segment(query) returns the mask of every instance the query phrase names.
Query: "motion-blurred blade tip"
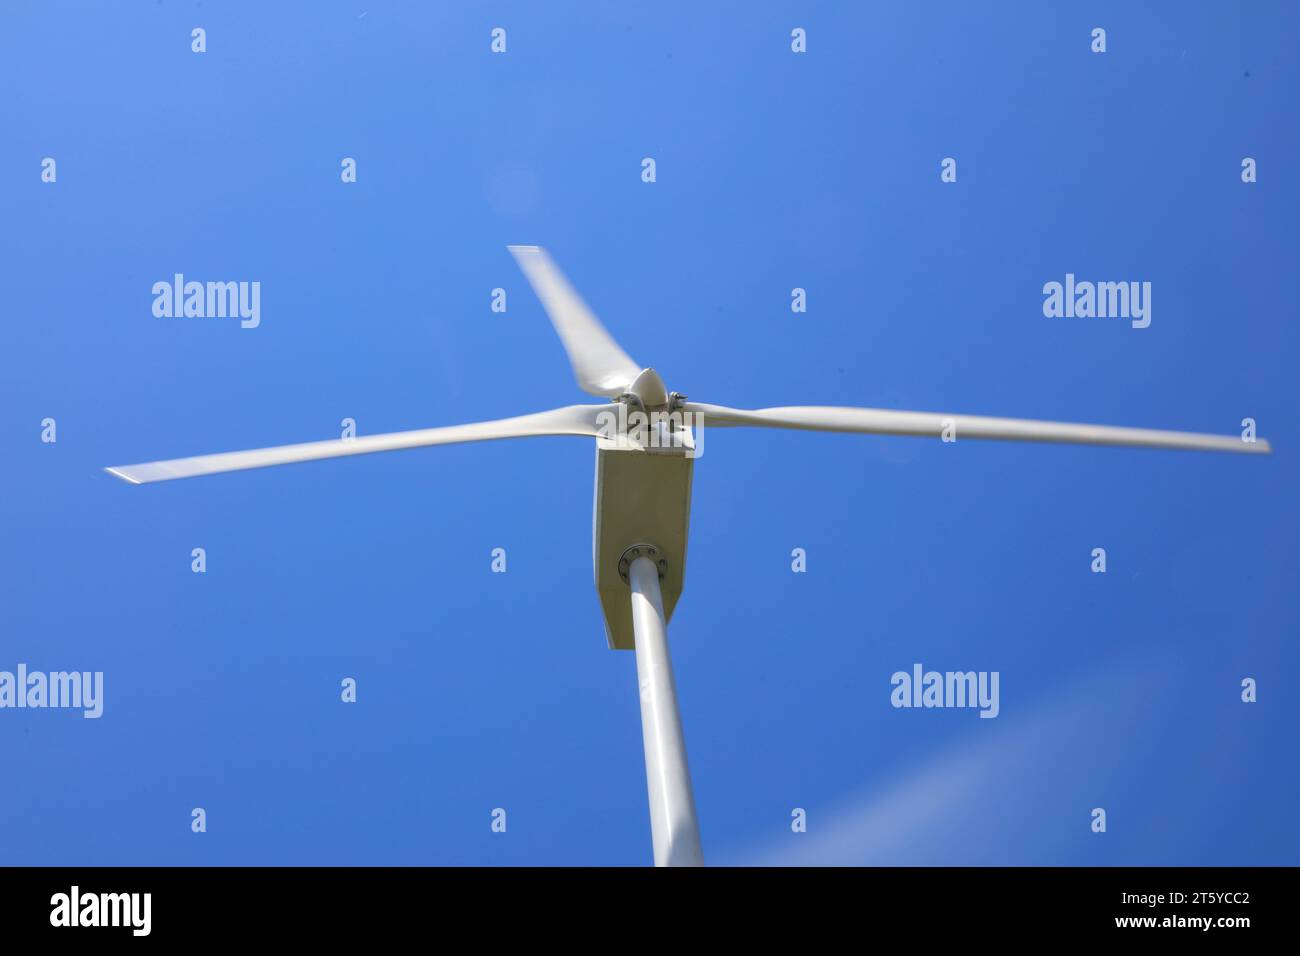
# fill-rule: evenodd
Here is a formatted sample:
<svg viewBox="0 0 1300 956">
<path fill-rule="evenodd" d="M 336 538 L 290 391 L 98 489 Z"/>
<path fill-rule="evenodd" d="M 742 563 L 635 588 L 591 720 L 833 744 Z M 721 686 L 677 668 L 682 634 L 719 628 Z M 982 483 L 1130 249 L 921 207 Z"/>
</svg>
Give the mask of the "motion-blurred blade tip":
<svg viewBox="0 0 1300 956">
<path fill-rule="evenodd" d="M 116 467 L 105 467 L 104 471 L 129 483 L 135 485 L 141 484 L 142 482 Z"/>
</svg>

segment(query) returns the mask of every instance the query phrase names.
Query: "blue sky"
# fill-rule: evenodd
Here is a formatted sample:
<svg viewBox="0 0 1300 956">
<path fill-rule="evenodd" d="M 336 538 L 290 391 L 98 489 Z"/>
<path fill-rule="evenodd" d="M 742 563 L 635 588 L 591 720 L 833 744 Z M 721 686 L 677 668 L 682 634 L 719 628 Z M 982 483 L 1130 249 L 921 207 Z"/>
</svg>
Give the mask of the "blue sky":
<svg viewBox="0 0 1300 956">
<path fill-rule="evenodd" d="M 1270 457 L 750 431 L 712 432 L 696 466 L 688 581 L 670 633 L 707 860 L 718 863 L 1297 864 L 1298 462 L 1295 294 L 1300 14 L 1289 4 L 722 4 L 407 4 L 358 3 L 7 4 L 0 16 L 0 247 L 6 303 L 0 354 L 0 669 L 104 671 L 104 717 L 52 710 L 0 710 L 0 862 L 24 864 L 645 864 L 650 844 L 633 654 L 607 651 L 590 566 L 592 447 L 577 437 L 449 446 L 131 488 L 102 473 L 105 465 L 334 437 L 349 416 L 362 434 L 497 418 L 582 401 L 554 332 L 504 246 L 544 244 L 629 353 L 695 400 L 748 407 L 837 403 L 1237 433 L 1248 416 L 1276 448 Z M 934 669 L 1000 671 L 1001 714 L 891 708 L 890 675 L 917 662 Z M 151 286 L 174 275 L 262 283 L 262 324 L 153 317 Z M 1041 287 L 1065 276 L 1153 283 L 1153 324 L 1043 317 Z M 808 53 L 790 52 L 791 28 L 807 29 Z M 808 312 L 790 312 L 791 288 L 807 288 Z M 1258 680 L 1258 703 L 1239 701 L 1242 678 Z M 492 288 L 507 289 L 508 313 L 489 311 Z M 1107 549 L 1107 574 L 1090 573 L 1092 548 Z M 958 182 L 940 183 L 942 158 L 958 160 Z M 340 182 L 341 158 L 357 159 L 358 182 Z M 339 683 L 358 680 L 358 703 L 340 703 Z M 495 547 L 508 549 L 508 573 L 489 572 Z M 1107 833 L 1090 832 L 1091 808 L 1107 809 Z M 208 833 L 190 832 L 193 807 L 208 811 Z M 793 807 L 808 811 L 808 833 L 790 832 Z M 1258 160 L 1258 183 L 1240 182 L 1245 156 Z M 207 53 L 190 52 L 193 27 L 207 29 Z M 190 572 L 193 547 L 207 549 L 207 573 Z M 808 573 L 790 572 L 794 547 L 807 549 Z M 1095 26 L 1107 29 L 1107 53 L 1089 52 Z M 490 832 L 494 807 L 508 810 L 507 833 Z M 488 50 L 496 26 L 508 31 L 504 56 Z M 57 182 L 41 182 L 42 158 L 57 159 Z M 657 183 L 640 181 L 645 156 L 657 160 Z M 57 443 L 39 440 L 45 417 L 57 420 Z"/>
</svg>

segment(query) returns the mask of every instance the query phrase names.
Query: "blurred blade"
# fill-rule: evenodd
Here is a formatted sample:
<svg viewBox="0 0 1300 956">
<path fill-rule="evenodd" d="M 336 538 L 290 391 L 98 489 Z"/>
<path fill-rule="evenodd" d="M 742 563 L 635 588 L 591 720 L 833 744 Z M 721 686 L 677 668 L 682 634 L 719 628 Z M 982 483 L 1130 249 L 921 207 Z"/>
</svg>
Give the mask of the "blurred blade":
<svg viewBox="0 0 1300 956">
<path fill-rule="evenodd" d="M 1270 453 L 1268 441 L 1245 442 L 1239 437 L 1185 432 L 1020 419 L 844 407 L 788 407 L 748 410 L 686 402 L 681 410 L 700 414 L 705 427 L 753 426 L 856 433 L 913 435 L 939 438 L 950 425 L 956 439 L 972 438 L 1199 450 L 1245 453 Z"/>
<path fill-rule="evenodd" d="M 494 421 L 315 442 L 111 467 L 105 470 L 131 483 L 138 484 L 329 458 L 436 445 L 547 435 L 597 435 L 597 414 L 608 409 L 607 405 L 575 405 L 529 415 Z"/>
<path fill-rule="evenodd" d="M 580 387 L 591 394 L 613 397 L 621 394 L 642 370 L 619 346 L 600 323 L 546 252 L 541 247 L 513 245 L 508 247 L 538 297 L 563 343 Z"/>
</svg>

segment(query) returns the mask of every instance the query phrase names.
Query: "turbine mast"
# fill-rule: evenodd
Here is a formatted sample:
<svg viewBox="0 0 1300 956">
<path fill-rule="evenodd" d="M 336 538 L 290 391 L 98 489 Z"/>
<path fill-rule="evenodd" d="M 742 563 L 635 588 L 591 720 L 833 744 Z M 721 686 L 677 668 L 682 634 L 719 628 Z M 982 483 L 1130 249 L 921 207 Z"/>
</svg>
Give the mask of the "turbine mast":
<svg viewBox="0 0 1300 956">
<path fill-rule="evenodd" d="M 619 565 L 625 568 L 631 592 L 631 602 L 654 857 L 655 866 L 703 866 L 703 860 L 697 816 L 677 701 L 660 588 L 660 553 L 650 545 L 639 545 L 628 549 Z"/>
</svg>

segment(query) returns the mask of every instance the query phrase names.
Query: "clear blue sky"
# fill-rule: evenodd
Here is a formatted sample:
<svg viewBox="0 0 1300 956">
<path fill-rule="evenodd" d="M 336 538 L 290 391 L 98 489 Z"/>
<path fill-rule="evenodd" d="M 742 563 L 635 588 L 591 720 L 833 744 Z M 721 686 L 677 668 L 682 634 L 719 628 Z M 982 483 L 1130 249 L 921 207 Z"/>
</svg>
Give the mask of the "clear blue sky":
<svg viewBox="0 0 1300 956">
<path fill-rule="evenodd" d="M 133 488 L 102 473 L 105 465 L 333 437 L 346 416 L 368 433 L 497 418 L 581 401 L 557 338 L 504 246 L 545 244 L 627 351 L 695 400 L 743 406 L 841 403 L 1236 433 L 1249 415 L 1277 449 L 1272 458 L 733 430 L 712 432 L 696 469 L 688 583 L 670 632 L 706 853 L 711 862 L 1225 864 L 1300 863 L 1297 774 L 1300 481 L 1295 276 L 1300 13 L 1278 4 L 661 4 L 615 13 L 612 4 L 168 3 L 6 3 L 0 17 L 0 244 L 5 304 L 0 330 L 0 669 L 103 670 L 106 710 L 98 722 L 67 711 L 0 710 L 0 862 L 78 864 L 644 864 L 651 856 L 633 655 L 606 650 L 590 566 L 592 450 L 586 439 L 557 438 L 419 450 Z M 1001 672 L 1001 714 L 891 708 L 889 675 L 913 665 Z M 151 285 L 174 275 L 262 282 L 261 325 L 153 317 Z M 1043 317 L 1041 286 L 1065 276 L 1153 282 L 1153 324 Z M 1089 832 L 1091 808 L 1107 808 L 1108 833 Z M 340 183 L 342 157 L 357 158 L 358 183 Z M 358 704 L 338 700 L 345 676 L 359 681 Z M 1089 572 L 1092 548 L 1107 548 L 1108 573 Z M 208 573 L 190 573 L 191 548 L 207 549 Z M 1259 703 L 1239 701 L 1242 678 L 1258 680 Z M 808 54 L 789 51 L 794 26 L 808 30 Z M 208 833 L 190 832 L 191 808 L 207 809 Z M 1105 55 L 1089 52 L 1093 26 L 1108 30 Z M 508 313 L 489 311 L 492 288 L 508 290 Z M 1240 182 L 1244 156 L 1258 159 L 1258 183 Z M 506 834 L 489 832 L 492 808 L 508 810 Z M 808 834 L 790 832 L 793 807 L 808 811 Z M 488 569 L 494 547 L 508 549 L 508 573 Z M 507 29 L 507 54 L 488 51 L 495 26 Z M 789 310 L 793 287 L 807 288 L 807 314 Z M 946 156 L 958 159 L 958 183 L 939 182 Z M 57 183 L 41 183 L 41 158 L 57 159 Z M 57 419 L 57 444 L 40 442 L 43 418 Z M 808 573 L 790 572 L 794 547 L 808 551 Z M 207 29 L 207 53 L 190 52 L 194 26 Z M 640 182 L 644 156 L 657 159 L 657 183 Z"/>
</svg>

